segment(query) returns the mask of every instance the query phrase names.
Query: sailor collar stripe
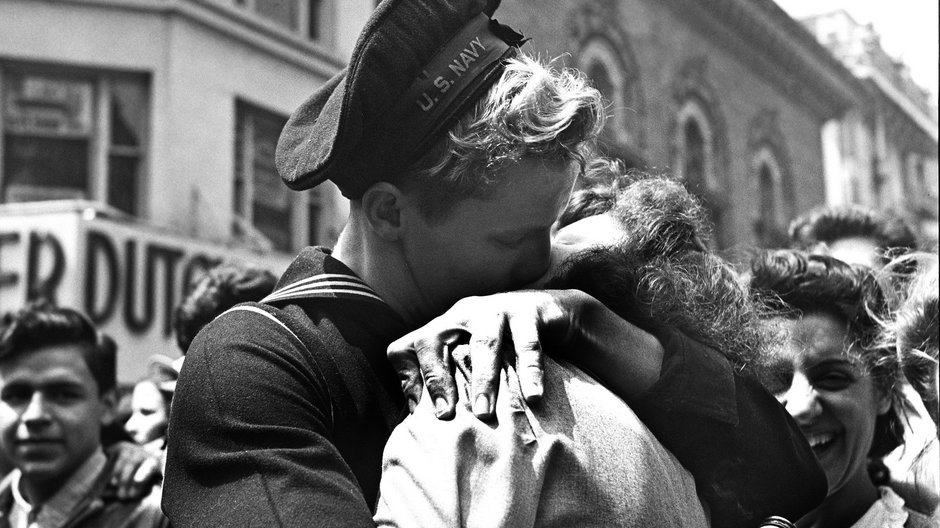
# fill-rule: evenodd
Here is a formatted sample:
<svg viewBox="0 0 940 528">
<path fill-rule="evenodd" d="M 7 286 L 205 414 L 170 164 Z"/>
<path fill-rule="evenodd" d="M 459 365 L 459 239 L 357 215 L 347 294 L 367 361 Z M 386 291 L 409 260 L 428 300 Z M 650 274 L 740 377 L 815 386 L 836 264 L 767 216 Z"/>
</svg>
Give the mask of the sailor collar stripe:
<svg viewBox="0 0 940 528">
<path fill-rule="evenodd" d="M 268 303 L 306 298 L 340 298 L 375 301 L 385 304 L 383 300 L 365 283 L 354 276 L 342 274 L 321 274 L 299 280 L 276 290 L 259 302 Z"/>
</svg>

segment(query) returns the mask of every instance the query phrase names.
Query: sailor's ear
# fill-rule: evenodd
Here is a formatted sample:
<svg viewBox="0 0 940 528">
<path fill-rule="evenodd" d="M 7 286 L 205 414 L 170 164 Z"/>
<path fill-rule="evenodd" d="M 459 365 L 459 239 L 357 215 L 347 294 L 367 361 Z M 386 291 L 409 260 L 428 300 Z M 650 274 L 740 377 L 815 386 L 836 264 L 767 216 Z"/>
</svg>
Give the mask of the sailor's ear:
<svg viewBox="0 0 940 528">
<path fill-rule="evenodd" d="M 402 208 L 406 206 L 407 199 L 404 193 L 394 184 L 387 182 L 378 182 L 367 189 L 361 199 L 363 215 L 371 228 L 380 238 L 389 241 L 395 241 L 399 239 L 403 226 Z"/>
</svg>

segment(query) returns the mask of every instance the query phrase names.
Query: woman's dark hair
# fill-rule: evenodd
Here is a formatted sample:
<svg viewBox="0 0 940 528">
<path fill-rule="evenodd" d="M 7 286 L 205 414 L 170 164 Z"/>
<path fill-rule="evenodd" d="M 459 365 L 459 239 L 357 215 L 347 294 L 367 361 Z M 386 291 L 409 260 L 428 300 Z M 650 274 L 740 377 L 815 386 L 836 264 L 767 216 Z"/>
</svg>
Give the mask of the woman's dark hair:
<svg viewBox="0 0 940 528">
<path fill-rule="evenodd" d="M 18 311 L 5 314 L 0 321 L 0 362 L 35 352 L 45 347 L 63 345 L 80 345 L 81 354 L 98 386 L 99 396 L 114 389 L 116 385 L 116 343 L 108 336 L 98 331 L 88 318 L 76 310 L 56 307 L 45 303 L 41 303 L 28 306 Z"/>
<path fill-rule="evenodd" d="M 626 233 L 622 241 L 612 241 L 610 246 L 584 252 L 568 261 L 547 287 L 580 289 L 593 296 L 623 318 L 654 334 L 666 329 L 677 329 L 723 353 L 738 369 L 748 365 L 757 349 L 765 341 L 758 312 L 738 274 L 723 260 L 709 251 L 704 242 L 710 230 L 704 208 L 680 183 L 666 177 L 637 172 L 626 173 L 618 162 L 606 159 L 596 159 L 588 164 L 586 175 L 559 220 L 561 227 L 591 216 L 609 213 Z"/>
<path fill-rule="evenodd" d="M 903 426 L 900 412 L 903 400 L 900 383 L 900 366 L 893 347 L 884 345 L 879 338 L 879 321 L 887 312 L 886 297 L 872 270 L 864 266 L 849 264 L 829 256 L 813 255 L 797 250 L 769 250 L 758 253 L 751 261 L 750 284 L 755 296 L 769 308 L 770 315 L 798 319 L 809 313 L 826 313 L 845 323 L 848 339 L 845 351 L 857 358 L 878 389 L 891 398 L 891 410 L 876 419 L 875 438 L 869 455 L 876 458 L 884 456 L 903 442 Z"/>
<path fill-rule="evenodd" d="M 269 271 L 251 266 L 235 264 L 223 264 L 209 270 L 191 284 L 186 295 L 174 313 L 174 327 L 178 346 L 184 355 L 200 330 L 217 316 L 239 303 L 260 300 L 272 292 L 277 281 L 276 277 Z"/>
</svg>

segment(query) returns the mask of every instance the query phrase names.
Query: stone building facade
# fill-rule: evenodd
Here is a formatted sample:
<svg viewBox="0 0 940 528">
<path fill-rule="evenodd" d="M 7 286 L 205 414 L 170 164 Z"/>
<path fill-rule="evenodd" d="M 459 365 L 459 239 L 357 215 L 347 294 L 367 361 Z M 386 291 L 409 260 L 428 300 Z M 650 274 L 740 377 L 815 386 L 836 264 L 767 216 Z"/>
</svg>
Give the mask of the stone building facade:
<svg viewBox="0 0 940 528">
<path fill-rule="evenodd" d="M 519 0 L 502 4 L 496 18 L 522 29 L 532 40 L 529 49 L 587 72 L 611 103 L 605 149 L 634 167 L 673 172 L 707 203 L 716 227 L 714 243 L 719 248 L 778 244 L 791 217 L 825 201 L 825 161 L 820 134 L 823 126 L 859 104 L 860 82 L 801 26 L 770 0 Z"/>
<path fill-rule="evenodd" d="M 139 222 L 226 245 L 292 254 L 310 243 L 332 244 L 345 219 L 345 201 L 328 185 L 310 193 L 291 193 L 281 184 L 273 162 L 273 148 L 285 119 L 310 93 L 344 66 L 360 29 L 374 6 L 374 0 L 70 0 L 5 0 L 0 3 L 0 203 L 58 199 L 86 199 L 109 205 Z"/>
<path fill-rule="evenodd" d="M 374 0 L 0 0 L 0 311 L 14 310 L 41 296 L 82 310 L 119 342 L 119 381 L 131 382 L 145 374 L 150 354 L 177 354 L 170 317 L 190 277 L 222 260 L 247 260 L 280 273 L 300 248 L 312 244 L 332 245 L 346 218 L 346 202 L 335 187 L 324 185 L 311 192 L 293 193 L 282 184 L 274 166 L 274 148 L 286 117 L 315 89 L 343 68 L 360 30 L 374 6 Z"/>
<path fill-rule="evenodd" d="M 843 10 L 810 17 L 801 21 L 825 47 L 859 78 L 862 84 L 861 103 L 848 111 L 842 119 L 827 124 L 823 132 L 824 149 L 827 153 L 827 197 L 830 204 L 858 203 L 890 212 L 905 219 L 918 230 L 926 245 L 936 244 L 938 236 L 938 135 L 937 110 L 928 92 L 915 84 L 903 63 L 893 60 L 881 47 L 879 37 L 871 26 L 858 23 Z"/>
</svg>

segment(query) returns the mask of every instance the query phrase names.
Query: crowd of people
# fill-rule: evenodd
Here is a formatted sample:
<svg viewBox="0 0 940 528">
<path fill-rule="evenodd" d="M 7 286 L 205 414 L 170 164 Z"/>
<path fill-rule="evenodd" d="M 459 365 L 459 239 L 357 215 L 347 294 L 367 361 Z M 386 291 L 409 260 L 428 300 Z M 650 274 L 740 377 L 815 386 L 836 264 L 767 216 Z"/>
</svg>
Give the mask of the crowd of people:
<svg viewBox="0 0 940 528">
<path fill-rule="evenodd" d="M 416 526 L 845 527 L 923 527 L 940 525 L 938 449 L 938 270 L 936 249 L 919 247 L 912 229 L 895 217 L 856 206 L 819 208 L 791 222 L 790 247 L 754 249 L 746 259 L 729 260 L 711 246 L 707 212 L 697 198 L 671 177 L 633 172 L 598 152 L 606 112 L 601 95 L 581 73 L 523 53 L 524 36 L 492 19 L 495 1 L 384 0 L 367 23 L 346 69 L 315 92 L 289 119 L 277 148 L 278 169 L 288 187 L 303 191 L 330 179 L 350 201 L 350 216 L 334 248 L 306 247 L 279 279 L 265 270 L 234 263 L 211 269 L 191 285 L 173 320 L 181 356 L 156 355 L 148 376 L 134 385 L 122 414 L 114 368 L 120 347 L 77 310 L 39 301 L 0 320 L 0 516 L 12 527 Z"/>
</svg>

